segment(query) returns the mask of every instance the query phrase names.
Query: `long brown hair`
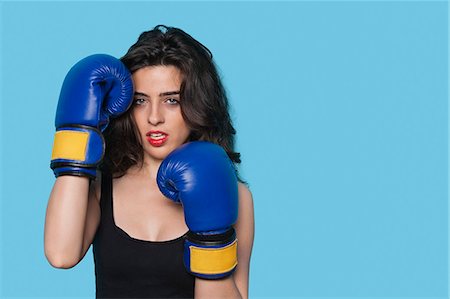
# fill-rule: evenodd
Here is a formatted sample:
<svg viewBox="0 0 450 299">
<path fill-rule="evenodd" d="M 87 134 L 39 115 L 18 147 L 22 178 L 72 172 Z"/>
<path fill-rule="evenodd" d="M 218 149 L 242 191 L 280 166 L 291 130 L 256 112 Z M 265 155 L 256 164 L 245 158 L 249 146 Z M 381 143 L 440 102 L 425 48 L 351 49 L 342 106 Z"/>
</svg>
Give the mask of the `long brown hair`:
<svg viewBox="0 0 450 299">
<path fill-rule="evenodd" d="M 181 29 L 159 25 L 152 30 L 144 32 L 140 35 L 137 41 L 121 59 L 132 74 L 139 69 L 147 66 L 170 65 L 177 67 L 181 72 L 183 79 L 180 92 L 182 117 L 192 131 L 187 141 L 203 140 L 215 143 L 223 147 L 232 161 L 236 164 L 240 163 L 240 153 L 234 151 L 235 142 L 234 137 L 236 133 L 230 117 L 228 99 L 215 65 L 211 52 L 203 45 Z M 122 176 L 133 165 L 143 163 L 143 151 L 135 123 L 129 110 L 120 117 L 111 121 L 109 126 L 104 133 L 106 141 L 106 154 L 105 163 L 115 176 Z"/>
</svg>

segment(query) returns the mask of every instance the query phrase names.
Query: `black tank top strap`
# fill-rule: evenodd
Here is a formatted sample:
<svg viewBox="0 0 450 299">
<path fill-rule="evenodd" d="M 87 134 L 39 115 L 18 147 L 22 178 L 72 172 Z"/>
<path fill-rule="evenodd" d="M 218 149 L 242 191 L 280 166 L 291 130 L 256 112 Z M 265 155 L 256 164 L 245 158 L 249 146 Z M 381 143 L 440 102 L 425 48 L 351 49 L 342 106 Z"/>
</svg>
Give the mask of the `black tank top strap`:
<svg viewBox="0 0 450 299">
<path fill-rule="evenodd" d="M 107 210 L 110 205 L 110 200 L 112 200 L 112 177 L 110 173 L 108 172 L 103 172 L 101 176 L 101 190 L 100 203 L 102 211 L 103 211 L 103 209 Z"/>
</svg>

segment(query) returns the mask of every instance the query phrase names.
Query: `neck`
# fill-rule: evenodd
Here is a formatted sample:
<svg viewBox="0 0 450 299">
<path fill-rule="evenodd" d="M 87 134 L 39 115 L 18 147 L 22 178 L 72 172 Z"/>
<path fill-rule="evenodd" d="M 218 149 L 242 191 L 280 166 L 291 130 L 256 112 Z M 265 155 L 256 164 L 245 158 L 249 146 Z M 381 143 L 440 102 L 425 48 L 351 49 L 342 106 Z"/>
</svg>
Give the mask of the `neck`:
<svg viewBox="0 0 450 299">
<path fill-rule="evenodd" d="M 147 178 L 152 179 L 156 179 L 157 173 L 159 167 L 162 162 L 162 160 L 155 159 L 146 155 L 144 155 L 144 160 L 142 165 L 135 165 L 131 167 L 130 168 L 127 172 L 127 174 L 134 176 L 134 175 L 139 176 L 144 176 Z"/>
</svg>

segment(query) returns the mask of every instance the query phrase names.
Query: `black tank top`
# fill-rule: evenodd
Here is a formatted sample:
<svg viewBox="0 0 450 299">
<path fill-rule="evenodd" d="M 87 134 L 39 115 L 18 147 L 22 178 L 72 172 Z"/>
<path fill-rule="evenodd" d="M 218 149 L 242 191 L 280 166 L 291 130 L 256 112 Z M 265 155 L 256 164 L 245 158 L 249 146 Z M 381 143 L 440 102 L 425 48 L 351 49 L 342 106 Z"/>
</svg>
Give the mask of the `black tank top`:
<svg viewBox="0 0 450 299">
<path fill-rule="evenodd" d="M 112 185 L 112 176 L 105 172 L 102 177 L 100 206 L 101 210 L 101 220 L 93 244 L 93 252 L 95 265 L 96 285 L 96 298 L 193 298 L 195 278 L 186 272 L 183 263 L 183 253 L 184 235 L 174 240 L 156 242 L 141 240 L 133 238 L 115 224 L 113 216 Z"/>
</svg>

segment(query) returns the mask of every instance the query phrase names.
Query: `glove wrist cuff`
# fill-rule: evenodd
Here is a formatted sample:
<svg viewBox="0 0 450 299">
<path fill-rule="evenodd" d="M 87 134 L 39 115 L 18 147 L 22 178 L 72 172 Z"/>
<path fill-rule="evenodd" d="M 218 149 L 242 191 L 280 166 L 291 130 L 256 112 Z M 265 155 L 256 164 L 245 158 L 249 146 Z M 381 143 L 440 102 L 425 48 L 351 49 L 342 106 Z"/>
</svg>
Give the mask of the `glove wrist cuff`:
<svg viewBox="0 0 450 299">
<path fill-rule="evenodd" d="M 222 244 L 226 244 L 230 243 L 236 239 L 235 229 L 231 227 L 230 229 L 219 231 L 214 231 L 198 233 L 190 231 L 186 234 L 186 238 L 191 242 L 199 245 L 210 246 L 217 246 Z"/>
<path fill-rule="evenodd" d="M 55 177 L 58 178 L 56 177 L 67 175 L 74 176 L 87 177 L 91 179 L 95 179 L 97 175 L 97 169 L 95 168 L 88 168 L 66 165 L 64 166 L 60 166 L 53 169 Z"/>
<path fill-rule="evenodd" d="M 207 234 L 208 235 L 190 232 L 187 234 L 184 247 L 184 262 L 187 270 L 195 276 L 206 279 L 218 279 L 226 277 L 233 273 L 237 265 L 237 241 L 235 232 L 233 227 L 224 233 L 215 235 Z"/>
<path fill-rule="evenodd" d="M 55 135 L 50 167 L 53 169 L 56 177 L 63 175 L 76 175 L 94 177 L 95 179 L 96 167 L 104 157 L 105 143 L 104 138 L 99 130 L 95 128 L 86 126 L 64 126 L 57 128 Z"/>
</svg>

